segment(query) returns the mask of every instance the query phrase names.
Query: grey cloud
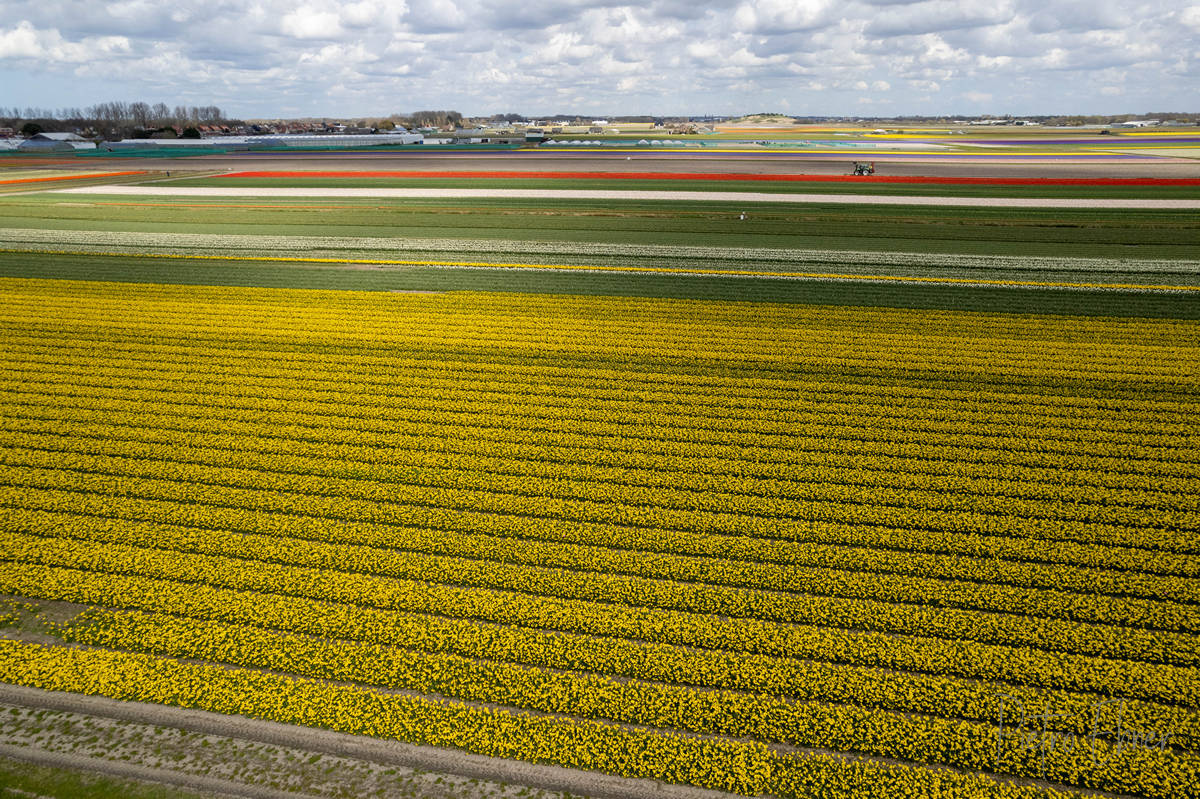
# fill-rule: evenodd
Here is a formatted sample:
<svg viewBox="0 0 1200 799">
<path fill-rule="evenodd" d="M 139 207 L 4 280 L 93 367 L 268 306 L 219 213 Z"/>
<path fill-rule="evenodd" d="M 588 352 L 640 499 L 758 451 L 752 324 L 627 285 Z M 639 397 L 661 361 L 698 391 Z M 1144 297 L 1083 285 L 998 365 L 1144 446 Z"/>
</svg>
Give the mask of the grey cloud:
<svg viewBox="0 0 1200 799">
<path fill-rule="evenodd" d="M 628 5 L 627 0 L 547 0 L 543 2 L 512 2 L 508 0 L 482 0 L 480 11 L 486 27 L 499 30 L 516 29 L 537 29 L 571 22 L 577 20 L 588 11 Z"/>
<path fill-rule="evenodd" d="M 1016 14 L 1007 3 L 984 0 L 973 0 L 966 2 L 959 0 L 928 0 L 918 4 L 890 7 L 873 17 L 864 30 L 867 35 L 881 38 L 929 33 L 999 24 L 1012 20 Z"/>
<path fill-rule="evenodd" d="M 1029 17 L 1029 26 L 1032 31 L 1040 33 L 1063 31 L 1075 32 L 1092 30 L 1117 29 L 1130 25 L 1134 19 L 1127 5 L 1099 0 L 1060 0 L 1060 2 L 1048 5 L 1040 3 Z"/>
</svg>

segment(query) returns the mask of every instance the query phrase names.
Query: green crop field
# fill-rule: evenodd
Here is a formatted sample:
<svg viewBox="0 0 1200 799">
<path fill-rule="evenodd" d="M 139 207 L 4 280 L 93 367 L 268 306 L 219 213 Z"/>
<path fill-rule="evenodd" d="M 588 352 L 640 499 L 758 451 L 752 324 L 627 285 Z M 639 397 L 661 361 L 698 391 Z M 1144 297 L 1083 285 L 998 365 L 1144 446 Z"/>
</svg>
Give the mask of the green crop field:
<svg viewBox="0 0 1200 799">
<path fill-rule="evenodd" d="M 634 191 L 654 190 L 707 192 L 730 191 L 777 193 L 852 194 L 972 197 L 1101 198 L 1153 198 L 1194 199 L 1200 197 L 1200 186 L 1084 185 L 965 185 L 934 183 L 882 183 L 868 180 L 831 182 L 815 181 L 632 179 L 543 179 L 535 178 L 361 177 L 346 178 L 326 177 L 210 177 L 173 178 L 156 184 L 167 186 L 223 188 L 403 188 L 407 187 L 446 188 L 592 189 Z"/>
<path fill-rule="evenodd" d="M 292 724 L 485 756 L 762 797 L 1192 797 L 1200 777 L 1200 223 L 1192 211 L 756 205 L 748 217 L 715 203 L 246 199 L 27 194 L 0 197 L 0 682 Z M 70 784 L 71 776 L 47 771 L 21 789 Z"/>
</svg>

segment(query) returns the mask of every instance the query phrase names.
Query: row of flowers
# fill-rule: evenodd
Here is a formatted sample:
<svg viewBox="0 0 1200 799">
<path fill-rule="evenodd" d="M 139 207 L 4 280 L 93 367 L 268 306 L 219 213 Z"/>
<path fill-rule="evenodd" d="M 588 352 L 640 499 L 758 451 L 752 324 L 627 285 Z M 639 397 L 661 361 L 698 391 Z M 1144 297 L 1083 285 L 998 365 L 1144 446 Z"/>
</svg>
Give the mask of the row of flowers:
<svg viewBox="0 0 1200 799">
<path fill-rule="evenodd" d="M 975 771 L 985 770 L 1155 797 L 1184 797 L 1200 777 L 1200 756 L 1168 749 L 1167 730 L 1146 730 L 1162 747 L 1125 746 L 1105 737 L 1065 736 L 1049 753 L 998 739 L 997 725 L 931 718 L 844 705 L 797 701 L 725 691 L 713 691 L 522 666 L 260 630 L 217 622 L 181 620 L 162 614 L 108 613 L 101 613 L 69 633 L 67 638 L 86 644 L 160 654 L 404 690 L 462 700 L 709 735 L 734 736 L 793 746 L 826 747 L 933 765 L 942 764 Z"/>
<path fill-rule="evenodd" d="M 1139 699 L 1200 707 L 1200 669 L 955 639 L 825 627 L 556 597 L 506 590 L 452 585 L 334 570 L 276 564 L 265 561 L 69 539 L 46 539 L 11 532 L 7 537 L 10 560 L 117 574 L 134 574 L 264 593 L 278 593 L 387 609 L 395 609 L 644 641 L 788 658 L 809 658 L 1077 691 L 1105 693 Z"/>
<path fill-rule="evenodd" d="M 903 266 L 949 268 L 963 271 L 996 270 L 1027 272 L 1034 275 L 1045 271 L 1066 270 L 1078 272 L 1144 272 L 1191 275 L 1200 270 L 1200 261 L 1151 259 L 984 255 L 775 248 L 717 247 L 666 245 L 492 239 L 281 236 L 238 234 L 163 233 L 132 231 L 55 230 L 28 228 L 0 228 L 0 245 L 58 245 L 131 248 L 147 251 L 210 254 L 235 253 L 290 254 L 315 252 L 357 257 L 368 254 L 395 256 L 409 253 L 565 256 L 587 256 L 593 258 L 631 258 L 702 263 L 838 265 L 855 264 L 885 267 Z"/>
<path fill-rule="evenodd" d="M 825 796 L 879 797 L 949 795 L 971 799 L 1057 799 L 1066 795 L 1061 791 L 994 780 L 985 776 L 868 759 L 851 760 L 824 753 L 779 754 L 759 743 L 690 735 L 552 715 L 537 715 L 330 683 L 257 670 L 187 662 L 158 656 L 88 649 L 65 650 L 13 641 L 0 641 L 0 672 L 10 681 L 35 687 L 196 708 L 438 746 L 453 747 L 492 756 L 513 757 L 611 773 L 721 789 L 748 795 L 771 793 L 784 797 Z M 1158 796 L 1179 796 L 1170 786 Z"/>
<path fill-rule="evenodd" d="M 1107 619 L 1086 623 L 1061 618 L 1060 596 L 1025 592 L 1027 616 L 1013 614 L 1019 607 L 982 611 L 969 605 L 1001 605 L 1000 598 L 1017 592 L 1003 591 L 989 599 L 989 587 L 970 584 L 949 592 L 960 608 L 925 603 L 909 589 L 888 601 L 863 597 L 867 575 L 826 574 L 824 580 L 798 580 L 784 592 L 701 584 L 674 578 L 648 578 L 621 574 L 638 555 L 632 552 L 617 560 L 613 572 L 521 564 L 511 553 L 524 545 L 519 539 L 496 543 L 491 554 L 495 560 L 397 550 L 407 544 L 403 536 L 382 537 L 375 545 L 335 543 L 285 536 L 235 532 L 223 527 L 208 528 L 142 523 L 14 510 L 6 527 L 16 532 L 210 555 L 329 570 L 517 592 L 565 599 L 606 602 L 634 608 L 659 609 L 810 625 L 898 633 L 955 640 L 969 640 L 1063 652 L 1191 666 L 1200 665 L 1200 641 L 1191 633 L 1129 627 L 1116 617 L 1131 603 L 1107 598 L 1073 596 L 1075 606 Z M 1138 602 L 1131 610 L 1150 608 L 1186 630 L 1195 630 L 1196 618 L 1191 606 Z M 215 508 L 210 522 L 219 523 L 226 514 Z M 730 561 L 725 567 L 736 576 L 741 565 Z"/>
<path fill-rule="evenodd" d="M 77 571 L 73 569 L 12 563 L 0 575 L 0 587 L 34 597 L 138 609 L 265 630 L 276 630 L 347 642 L 360 642 L 427 653 L 648 681 L 672 686 L 735 691 L 748 694 L 850 705 L 986 723 L 997 722 L 1001 695 L 1030 714 L 1043 715 L 1048 729 L 1086 737 L 1098 725 L 1108 731 L 1122 720 L 1141 729 L 1170 730 L 1172 746 L 1195 750 L 1200 742 L 1200 710 L 1182 705 L 1071 690 L 990 682 L 944 674 L 944 662 L 932 657 L 921 670 L 906 671 L 815 659 L 794 659 L 569 632 L 417 612 L 379 609 L 288 595 L 234 590 L 162 578 Z"/>
</svg>

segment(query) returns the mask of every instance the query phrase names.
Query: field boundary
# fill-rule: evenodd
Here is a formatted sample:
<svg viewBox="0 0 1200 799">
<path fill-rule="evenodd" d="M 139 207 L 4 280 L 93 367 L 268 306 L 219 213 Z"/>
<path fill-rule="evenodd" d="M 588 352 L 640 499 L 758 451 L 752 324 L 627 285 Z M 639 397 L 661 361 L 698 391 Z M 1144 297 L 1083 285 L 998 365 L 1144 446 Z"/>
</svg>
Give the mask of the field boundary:
<svg viewBox="0 0 1200 799">
<path fill-rule="evenodd" d="M 736 795 L 724 792 L 655 781 L 482 756 L 471 753 L 286 724 L 240 716 L 223 715 L 207 711 L 31 688 L 0 683 L 0 701 L 11 704 L 98 716 L 297 748 L 336 756 L 521 785 L 601 799 L 730 799 Z M 174 784 L 207 790 L 226 790 L 192 783 L 197 778 L 183 774 Z M 275 791 L 254 793 L 242 790 L 239 795 L 270 799 L 285 795 Z M 155 777 L 126 772 L 118 775 L 164 782 Z M 141 772 L 160 771 L 132 767 Z"/>
<path fill-rule="evenodd" d="M 0 757 L 38 765 L 88 773 L 97 773 L 114 777 L 208 793 L 215 793 L 222 796 L 235 796 L 247 799 L 321 799 L 312 795 L 279 790 L 200 775 L 193 775 L 166 769 L 146 767 L 126 762 L 86 756 L 61 753 L 28 746 L 17 746 L 0 743 Z"/>
<path fill-rule="evenodd" d="M 806 182 L 832 182 L 906 184 L 1027 186 L 1200 186 L 1200 178 L 991 178 L 987 177 L 846 175 L 734 173 L 613 172 L 593 171 L 570 172 L 560 171 L 506 171 L 452 170 L 430 171 L 396 170 L 330 170 L 312 171 L 286 170 L 282 171 L 258 170 L 214 174 L 214 177 L 229 178 L 457 178 L 484 179 L 627 180 Z"/>
<path fill-rule="evenodd" d="M 158 187 L 110 185 L 48 190 L 56 193 L 161 197 L 237 197 L 270 198 L 300 197 L 427 199 L 457 199 L 482 198 L 556 201 L 561 200 L 613 200 L 638 201 L 842 204 L 1039 208 L 1099 208 L 1200 210 L 1200 200 L 1179 199 L 1105 198 L 958 197 L 909 195 L 797 194 L 754 192 L 728 192 L 637 190 L 407 188 L 262 188 Z"/>
<path fill-rule="evenodd" d="M 132 171 L 124 171 L 67 175 L 30 178 L 8 179 L 0 180 L 0 186 L 62 181 L 117 177 L 150 174 L 142 169 Z"/>
<path fill-rule="evenodd" d="M 804 280 L 870 283 L 874 282 L 962 286 L 1073 290 L 1096 290 L 1183 293 L 1200 291 L 1200 286 L 1160 284 L 1027 281 L 991 279 L 814 272 L 794 272 L 678 267 L 611 266 L 578 264 L 540 264 L 508 262 L 345 258 L 327 258 L 311 256 L 221 255 L 169 253 L 147 253 L 77 250 L 0 248 L 0 253 L 45 253 L 59 255 L 118 257 L 155 259 L 283 263 L 359 266 L 382 268 L 395 267 L 478 268 L 525 271 L 656 274 L 661 275 L 690 275 L 733 278 L 749 278 L 775 280 Z"/>
</svg>

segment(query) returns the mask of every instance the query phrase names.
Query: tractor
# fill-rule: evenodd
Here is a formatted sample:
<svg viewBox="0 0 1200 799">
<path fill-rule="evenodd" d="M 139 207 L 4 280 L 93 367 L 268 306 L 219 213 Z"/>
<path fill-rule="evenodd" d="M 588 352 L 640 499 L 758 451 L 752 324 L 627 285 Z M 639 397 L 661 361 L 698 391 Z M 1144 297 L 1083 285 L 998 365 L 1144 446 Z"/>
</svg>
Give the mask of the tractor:
<svg viewBox="0 0 1200 799">
<path fill-rule="evenodd" d="M 874 162 L 867 163 L 861 162 L 853 162 L 853 175 L 860 176 L 873 175 L 875 171 Z"/>
</svg>

